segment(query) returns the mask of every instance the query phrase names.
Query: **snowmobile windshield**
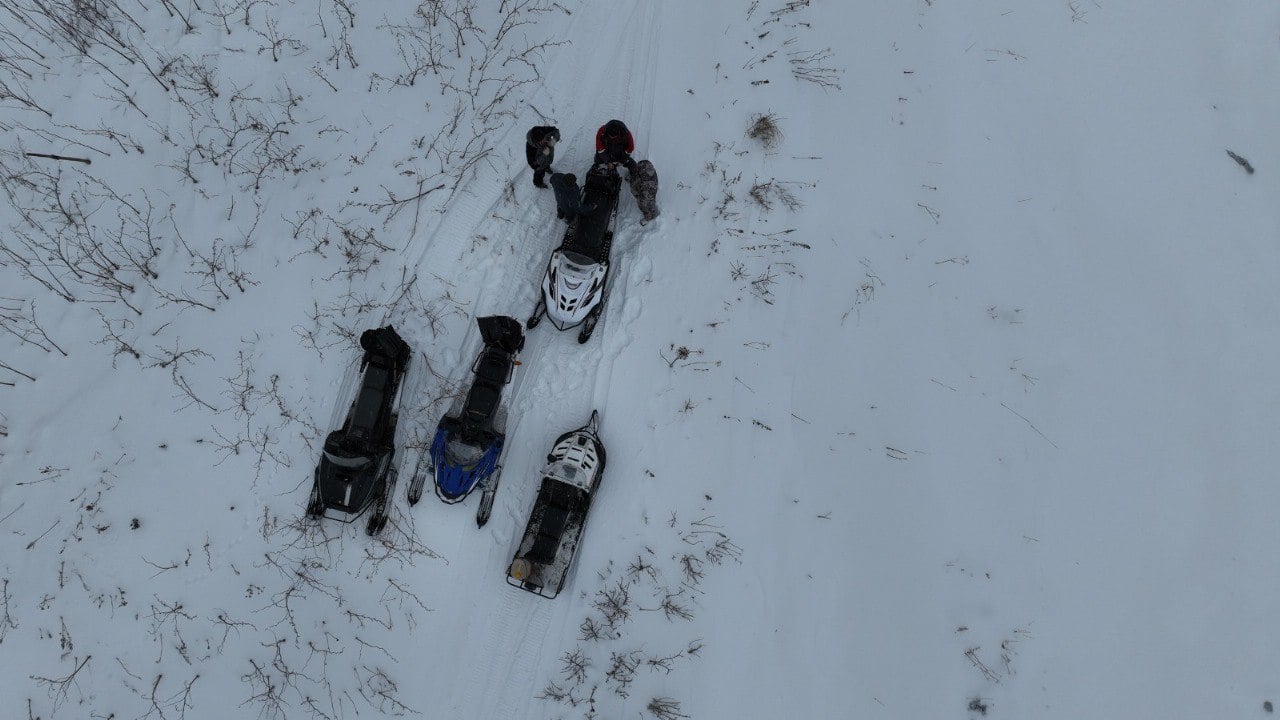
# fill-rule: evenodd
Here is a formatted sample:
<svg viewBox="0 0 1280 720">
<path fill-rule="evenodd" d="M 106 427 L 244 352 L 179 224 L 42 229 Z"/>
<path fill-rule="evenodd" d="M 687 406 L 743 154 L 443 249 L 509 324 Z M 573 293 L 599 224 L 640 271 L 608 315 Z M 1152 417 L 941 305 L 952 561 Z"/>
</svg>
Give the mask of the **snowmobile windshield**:
<svg viewBox="0 0 1280 720">
<path fill-rule="evenodd" d="M 484 449 L 455 439 L 447 443 L 445 454 L 447 463 L 452 466 L 466 468 L 473 466 L 480 460 L 484 453 Z"/>
<path fill-rule="evenodd" d="M 559 481 L 574 485 L 579 484 L 577 478 L 580 469 L 571 465 L 559 464 L 549 467 L 546 473 L 546 476 Z"/>
<path fill-rule="evenodd" d="M 565 269 L 575 274 L 585 274 L 593 267 L 597 264 L 590 258 L 577 252 L 569 251 L 564 251 Z"/>
<path fill-rule="evenodd" d="M 336 466 L 353 470 L 359 469 L 367 465 L 372 459 L 362 456 L 347 456 L 337 455 L 328 451 L 324 451 L 324 456 L 326 460 Z"/>
</svg>

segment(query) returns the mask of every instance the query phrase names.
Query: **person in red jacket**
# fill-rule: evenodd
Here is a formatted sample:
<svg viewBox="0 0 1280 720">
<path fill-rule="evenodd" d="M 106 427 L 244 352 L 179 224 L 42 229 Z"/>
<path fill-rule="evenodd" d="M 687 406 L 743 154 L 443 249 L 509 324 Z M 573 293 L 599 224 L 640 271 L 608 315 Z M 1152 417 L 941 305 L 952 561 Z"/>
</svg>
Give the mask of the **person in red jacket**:
<svg viewBox="0 0 1280 720">
<path fill-rule="evenodd" d="M 634 139 L 630 131 L 622 121 L 614 119 L 599 128 L 596 135 L 596 146 L 595 165 L 608 164 L 620 164 L 628 168 L 629 173 L 635 171 L 636 162 L 630 155 L 634 150 Z"/>
</svg>

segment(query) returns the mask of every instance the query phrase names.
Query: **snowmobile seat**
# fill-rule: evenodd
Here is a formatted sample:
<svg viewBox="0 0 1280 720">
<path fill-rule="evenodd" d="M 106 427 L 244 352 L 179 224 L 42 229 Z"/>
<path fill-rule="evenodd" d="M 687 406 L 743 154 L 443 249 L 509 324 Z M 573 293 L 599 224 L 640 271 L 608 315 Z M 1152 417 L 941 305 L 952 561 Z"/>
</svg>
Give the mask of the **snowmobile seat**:
<svg viewBox="0 0 1280 720">
<path fill-rule="evenodd" d="M 359 456 L 364 449 L 358 439 L 340 430 L 328 433 L 323 448 L 323 452 L 345 459 Z"/>
<path fill-rule="evenodd" d="M 464 406 L 464 413 L 472 422 L 483 424 L 495 411 L 501 399 L 502 387 L 509 381 L 512 365 L 509 355 L 496 348 L 489 347 L 478 357 L 473 369 L 476 379 L 468 393 Z"/>
<path fill-rule="evenodd" d="M 490 347 L 485 350 L 477 359 L 473 371 L 477 377 L 477 383 L 483 383 L 500 387 L 509 381 L 511 372 L 513 366 L 509 355 L 499 349 Z"/>
<path fill-rule="evenodd" d="M 369 438 L 375 433 L 381 419 L 393 377 L 388 370 L 376 365 L 369 365 L 366 369 L 362 384 L 352 414 L 349 433 L 356 437 Z"/>
<path fill-rule="evenodd" d="M 541 564 L 548 564 L 554 561 L 559 547 L 563 531 L 568 522 L 568 509 L 550 504 L 545 507 L 533 545 L 526 556 L 531 561 Z"/>
<path fill-rule="evenodd" d="M 544 478 L 537 504 L 542 506 L 543 510 L 533 544 L 526 556 L 529 560 L 542 564 L 547 564 L 553 562 L 562 537 L 572 515 L 576 513 L 582 504 L 582 490 L 550 478 Z"/>
<path fill-rule="evenodd" d="M 608 228 L 618 201 L 622 180 L 616 171 L 605 166 L 595 166 L 587 174 L 582 194 L 582 201 L 585 206 L 595 206 L 591 212 L 580 215 L 576 223 L 566 235 L 564 244 L 598 262 L 606 262 L 608 255 Z"/>
<path fill-rule="evenodd" d="M 606 199 L 611 195 L 615 198 L 620 189 L 622 180 L 617 171 L 607 165 L 602 164 L 593 166 L 588 172 L 584 181 L 583 192 L 584 199 L 590 198 L 591 200 Z"/>
<path fill-rule="evenodd" d="M 482 425 L 488 425 L 487 420 L 492 417 L 501 399 L 500 386 L 495 387 L 485 383 L 477 382 L 472 387 L 467 396 L 464 406 L 464 414 L 469 421 Z"/>
</svg>

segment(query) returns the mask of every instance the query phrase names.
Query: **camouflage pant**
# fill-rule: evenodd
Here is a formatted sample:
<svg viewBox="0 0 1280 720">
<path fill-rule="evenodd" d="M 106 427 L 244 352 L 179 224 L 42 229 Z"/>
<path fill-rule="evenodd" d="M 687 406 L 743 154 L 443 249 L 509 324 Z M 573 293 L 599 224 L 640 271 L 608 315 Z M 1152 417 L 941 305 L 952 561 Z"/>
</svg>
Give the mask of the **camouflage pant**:
<svg viewBox="0 0 1280 720">
<path fill-rule="evenodd" d="M 659 215 L 660 211 L 656 204 L 656 197 L 658 190 L 658 176 L 652 163 L 648 160 L 643 160 L 638 162 L 630 173 L 628 180 L 634 197 L 645 221 L 650 221 Z"/>
</svg>

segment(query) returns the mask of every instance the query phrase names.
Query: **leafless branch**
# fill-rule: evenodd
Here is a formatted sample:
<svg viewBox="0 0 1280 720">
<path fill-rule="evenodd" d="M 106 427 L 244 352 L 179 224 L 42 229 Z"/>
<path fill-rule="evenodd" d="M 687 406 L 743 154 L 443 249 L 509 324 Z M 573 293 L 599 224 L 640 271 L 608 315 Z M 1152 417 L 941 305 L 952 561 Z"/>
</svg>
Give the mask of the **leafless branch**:
<svg viewBox="0 0 1280 720">
<path fill-rule="evenodd" d="M 79 661 L 68 675 L 56 679 L 33 675 L 28 676 L 39 685 L 45 688 L 53 700 L 53 712 L 57 712 L 58 708 L 68 699 L 69 692 L 73 688 L 79 689 L 75 682 L 78 674 L 88 664 L 93 656 L 87 655 Z"/>
</svg>

